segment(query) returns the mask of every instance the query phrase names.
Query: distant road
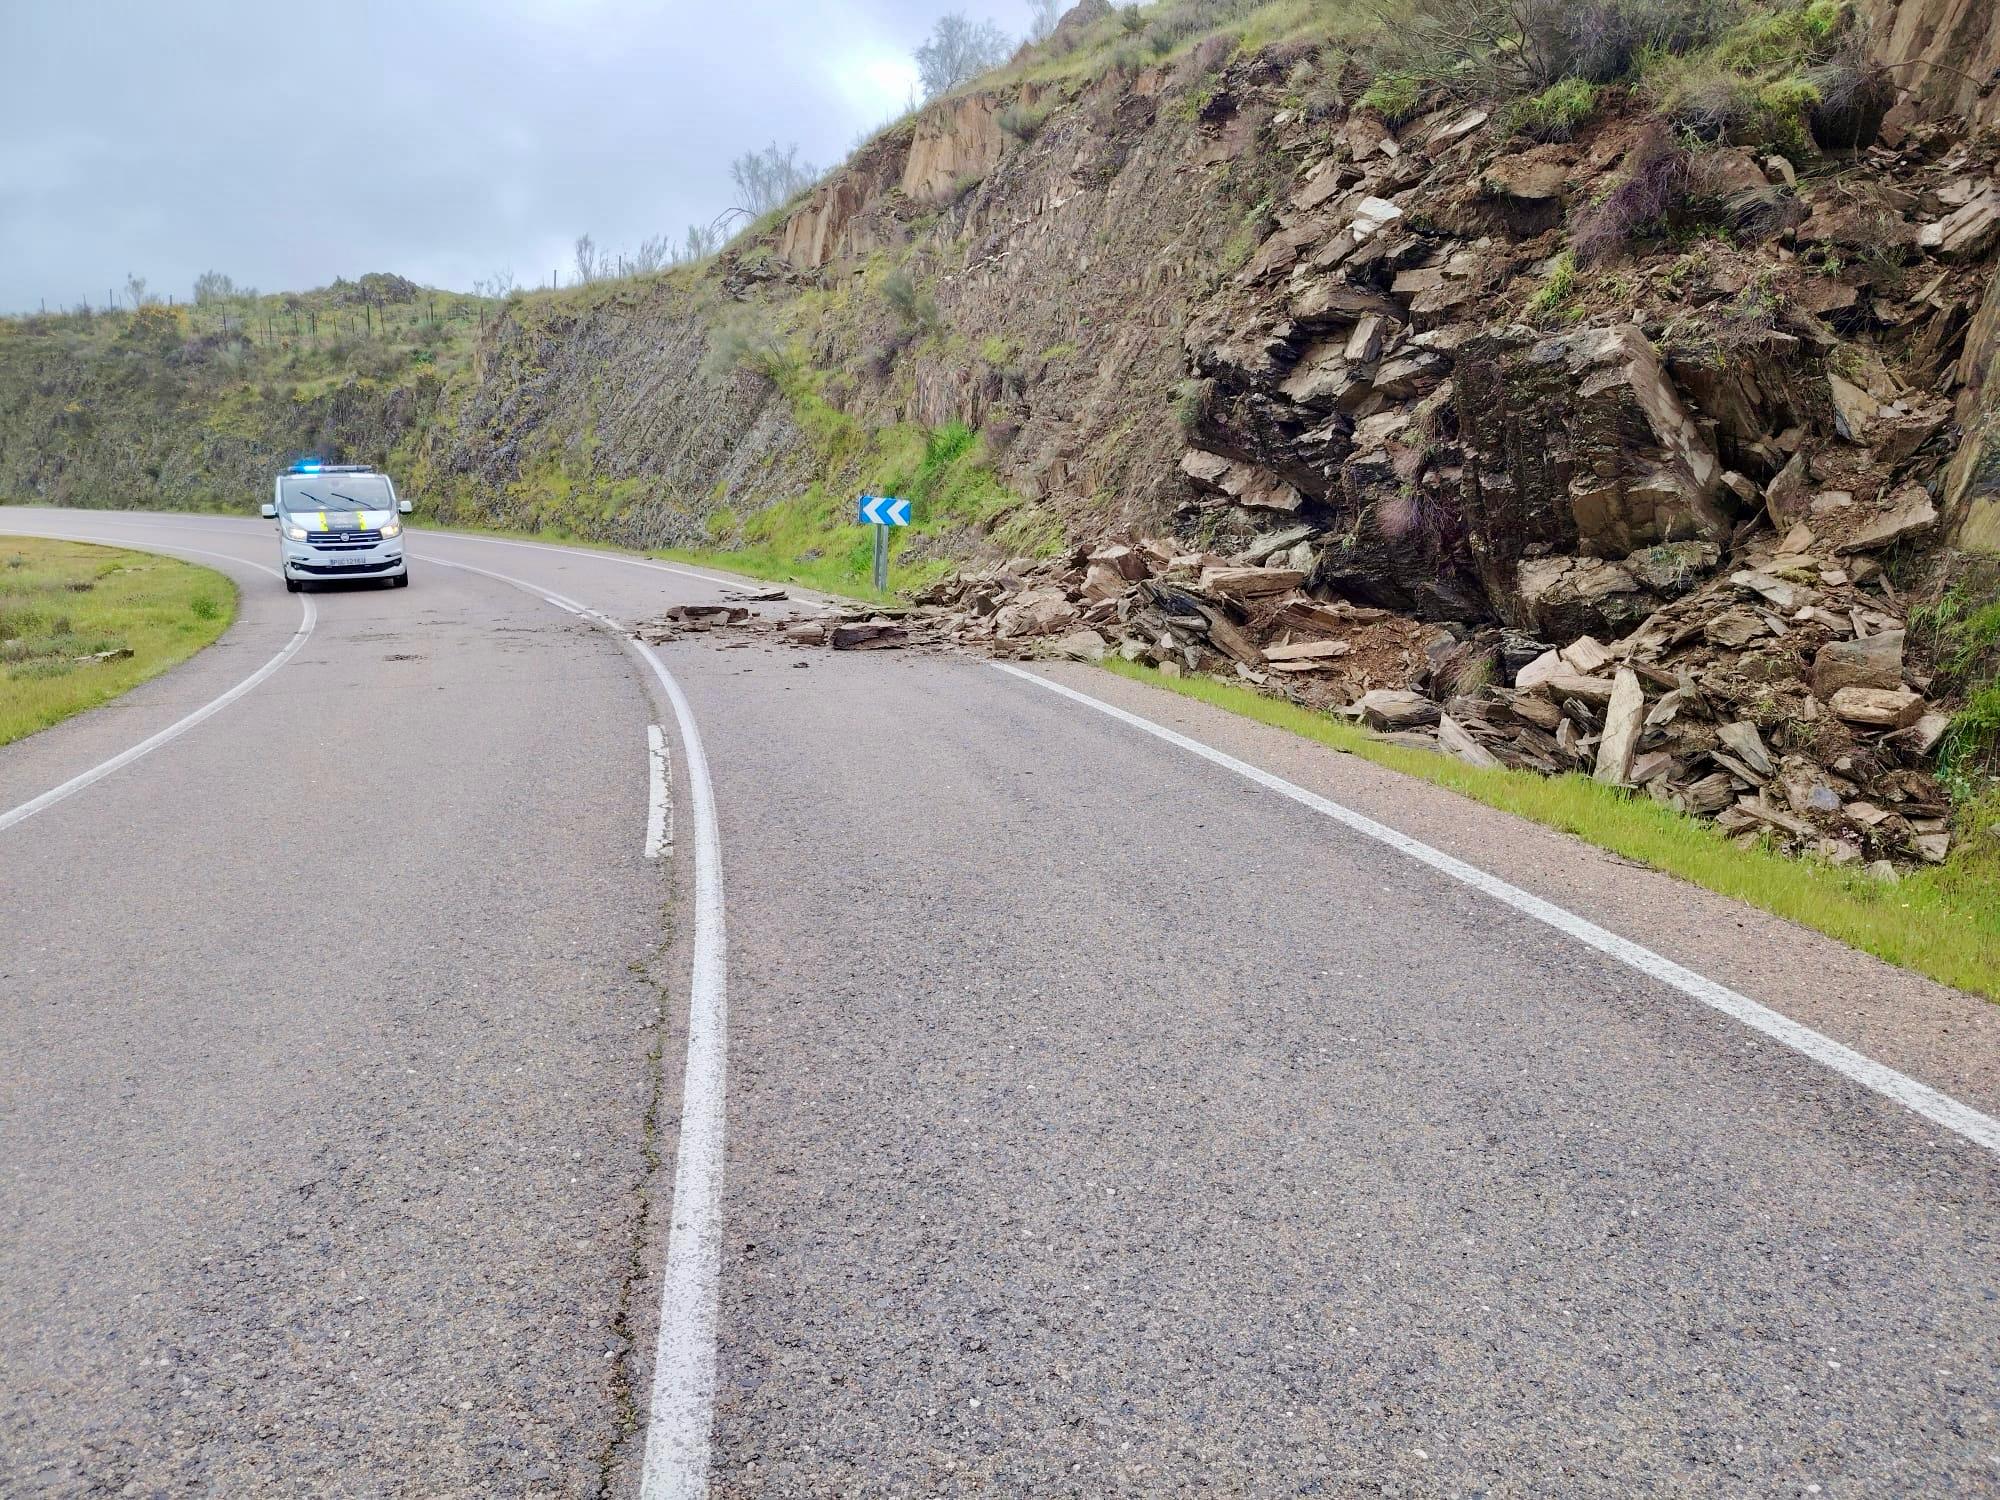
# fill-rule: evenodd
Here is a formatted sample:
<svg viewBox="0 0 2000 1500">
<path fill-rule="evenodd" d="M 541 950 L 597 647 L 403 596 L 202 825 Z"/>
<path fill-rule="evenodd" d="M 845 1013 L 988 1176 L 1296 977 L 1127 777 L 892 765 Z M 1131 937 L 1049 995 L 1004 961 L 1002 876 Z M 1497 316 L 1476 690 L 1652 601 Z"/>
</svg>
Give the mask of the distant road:
<svg viewBox="0 0 2000 1500">
<path fill-rule="evenodd" d="M 181 552 L 237 579 L 241 616 L 220 644 L 109 705 L 0 750 L 0 1494 L 398 1495 L 2000 1494 L 2000 1157 L 1982 1135 L 2000 1106 L 2000 1033 L 1992 1007 L 1433 787 L 1084 667 L 1006 673 L 968 657 L 818 653 L 710 636 L 642 652 L 615 629 L 726 587 L 716 574 L 589 551 L 417 532 L 410 590 L 284 593 L 267 524 L 223 518 L 0 508 L 0 528 Z M 1759 1031 L 1701 987 L 1777 1013 Z"/>
</svg>

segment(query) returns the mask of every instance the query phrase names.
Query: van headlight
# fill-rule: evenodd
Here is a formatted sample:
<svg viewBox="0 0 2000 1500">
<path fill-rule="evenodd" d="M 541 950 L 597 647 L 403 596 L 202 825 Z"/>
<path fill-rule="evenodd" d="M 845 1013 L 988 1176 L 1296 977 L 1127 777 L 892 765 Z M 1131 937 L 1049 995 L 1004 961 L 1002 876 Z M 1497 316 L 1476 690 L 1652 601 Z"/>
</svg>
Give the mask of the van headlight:
<svg viewBox="0 0 2000 1500">
<path fill-rule="evenodd" d="M 305 527 L 294 524 L 288 524 L 285 529 L 285 534 L 291 539 L 301 541 L 306 540 L 309 535 Z"/>
<path fill-rule="evenodd" d="M 402 527 L 399 522 L 392 520 L 385 523 L 380 529 L 382 538 L 393 538 L 401 534 Z"/>
</svg>

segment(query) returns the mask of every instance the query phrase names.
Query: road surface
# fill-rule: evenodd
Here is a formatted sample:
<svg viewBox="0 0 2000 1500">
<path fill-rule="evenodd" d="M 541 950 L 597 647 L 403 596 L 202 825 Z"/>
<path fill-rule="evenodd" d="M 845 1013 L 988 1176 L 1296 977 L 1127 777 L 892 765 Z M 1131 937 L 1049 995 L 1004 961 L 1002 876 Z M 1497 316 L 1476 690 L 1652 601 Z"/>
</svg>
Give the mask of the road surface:
<svg viewBox="0 0 2000 1500">
<path fill-rule="evenodd" d="M 1351 758 L 1079 666 L 1010 674 L 975 659 L 675 640 L 650 660 L 617 629 L 723 587 L 715 576 L 592 552 L 418 532 L 409 590 L 284 594 L 266 526 L 226 519 L 4 509 L 0 528 L 176 550 L 239 580 L 241 617 L 220 644 L 128 696 L 0 753 L 0 1493 L 48 1495 L 1876 1495 L 2000 1494 L 1999 1036 L 1990 1008 L 1767 917 Z"/>
</svg>

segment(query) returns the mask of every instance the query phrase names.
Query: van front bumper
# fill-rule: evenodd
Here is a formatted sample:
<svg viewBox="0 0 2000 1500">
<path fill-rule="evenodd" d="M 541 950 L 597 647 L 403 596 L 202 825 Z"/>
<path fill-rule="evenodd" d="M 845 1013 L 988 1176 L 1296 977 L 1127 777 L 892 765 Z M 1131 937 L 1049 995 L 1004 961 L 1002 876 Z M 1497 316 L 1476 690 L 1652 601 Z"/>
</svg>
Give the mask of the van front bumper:
<svg viewBox="0 0 2000 1500">
<path fill-rule="evenodd" d="M 317 546 L 311 543 L 292 542 L 288 539 L 283 545 L 282 560 L 285 574 L 292 578 L 328 578 L 394 575 L 405 570 L 405 558 L 400 541 L 360 546 Z"/>
</svg>

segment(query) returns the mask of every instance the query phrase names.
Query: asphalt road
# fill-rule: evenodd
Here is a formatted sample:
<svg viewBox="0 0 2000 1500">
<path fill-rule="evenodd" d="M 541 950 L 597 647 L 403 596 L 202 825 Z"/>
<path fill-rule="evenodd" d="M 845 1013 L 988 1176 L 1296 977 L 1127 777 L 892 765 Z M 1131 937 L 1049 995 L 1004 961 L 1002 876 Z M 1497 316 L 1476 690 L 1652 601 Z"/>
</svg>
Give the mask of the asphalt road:
<svg viewBox="0 0 2000 1500">
<path fill-rule="evenodd" d="M 648 724 L 677 724 L 652 664 L 575 608 L 630 622 L 717 592 L 712 578 L 576 551 L 419 533 L 410 590 L 315 593 L 312 634 L 269 677 L 175 739 L 0 832 L 0 1484 L 11 1494 L 631 1494 L 812 1495 L 1924 1495 L 2000 1493 L 2000 1157 L 1983 1144 L 1524 912 L 1182 747 L 974 660 L 682 640 L 658 649 L 706 749 L 716 841 L 705 853 L 701 767 L 676 745 L 672 855 L 648 861 Z M 1195 704 L 1080 668 L 1043 673 L 1453 854 L 1990 1115 L 2000 1108 L 2000 1037 L 1987 1006 L 1552 834 Z M 113 705 L 0 751 L 0 816 L 179 720 L 278 655 L 301 625 L 302 605 L 257 569 L 276 549 L 256 523 L 6 509 L 0 527 L 201 550 L 244 585 L 243 616 L 221 644 Z M 726 1076 L 702 1039 L 723 987 L 694 960 L 726 912 Z M 699 1444 L 647 1458 L 647 1439 L 693 1413 Z"/>
</svg>

